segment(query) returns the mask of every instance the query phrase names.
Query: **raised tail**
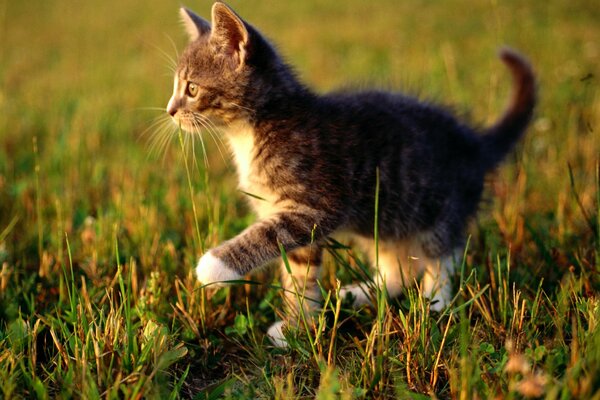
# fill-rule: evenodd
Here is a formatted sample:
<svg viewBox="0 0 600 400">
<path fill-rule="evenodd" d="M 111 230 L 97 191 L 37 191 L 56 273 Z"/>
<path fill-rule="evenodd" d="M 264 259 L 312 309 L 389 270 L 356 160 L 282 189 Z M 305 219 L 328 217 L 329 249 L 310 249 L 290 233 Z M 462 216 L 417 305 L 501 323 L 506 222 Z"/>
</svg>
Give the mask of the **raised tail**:
<svg viewBox="0 0 600 400">
<path fill-rule="evenodd" d="M 500 57 L 510 70 L 513 80 L 513 93 L 509 104 L 503 115 L 487 132 L 482 138 L 482 153 L 483 159 L 489 169 L 496 167 L 513 147 L 523 134 L 532 117 L 536 101 L 536 85 L 534 73 L 529 63 L 517 52 L 507 48 L 503 48 L 500 53 Z"/>
</svg>

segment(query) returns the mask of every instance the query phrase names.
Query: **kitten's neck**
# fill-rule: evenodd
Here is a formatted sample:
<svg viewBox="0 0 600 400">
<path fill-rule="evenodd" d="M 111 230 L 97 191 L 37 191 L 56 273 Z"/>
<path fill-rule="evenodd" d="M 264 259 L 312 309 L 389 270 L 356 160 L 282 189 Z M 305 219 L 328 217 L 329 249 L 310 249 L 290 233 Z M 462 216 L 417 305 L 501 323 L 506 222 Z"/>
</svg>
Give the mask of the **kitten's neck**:
<svg viewBox="0 0 600 400">
<path fill-rule="evenodd" d="M 263 91 L 256 97 L 254 118 L 250 121 L 253 125 L 282 120 L 288 120 L 292 117 L 301 113 L 315 100 L 316 96 L 311 90 L 299 81 L 293 71 L 285 65 L 280 65 L 269 77 L 269 81 L 265 83 Z"/>
</svg>

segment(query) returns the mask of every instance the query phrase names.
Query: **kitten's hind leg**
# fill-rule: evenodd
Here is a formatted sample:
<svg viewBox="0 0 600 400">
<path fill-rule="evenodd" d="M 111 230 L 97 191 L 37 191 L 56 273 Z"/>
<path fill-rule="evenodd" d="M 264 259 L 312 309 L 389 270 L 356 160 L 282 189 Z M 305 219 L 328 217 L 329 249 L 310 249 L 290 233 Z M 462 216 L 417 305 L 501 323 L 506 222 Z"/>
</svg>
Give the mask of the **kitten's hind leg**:
<svg viewBox="0 0 600 400">
<path fill-rule="evenodd" d="M 363 283 L 359 283 L 355 284 L 351 284 L 343 286 L 340 290 L 340 294 L 339 295 L 341 299 L 349 298 L 354 306 L 358 306 L 367 305 L 372 303 L 370 296 L 371 290 L 370 285 Z"/>
<path fill-rule="evenodd" d="M 460 262 L 462 255 L 461 249 L 458 249 L 448 255 L 440 257 L 439 259 L 426 259 L 425 265 L 425 270 L 421 284 L 423 295 L 431 300 L 431 304 L 430 309 L 438 312 L 442 310 L 449 304 L 452 299 L 452 283 L 451 278 L 456 266 Z"/>
<path fill-rule="evenodd" d="M 431 304 L 430 309 L 434 311 L 440 311 L 448 305 L 452 299 L 452 286 L 451 277 L 455 271 L 455 266 L 461 263 L 463 255 L 463 237 L 464 225 L 462 220 L 457 218 L 455 214 L 450 215 L 452 216 L 447 216 L 438 223 L 435 228 L 420 234 L 418 239 L 424 258 L 425 269 L 421 284 L 423 295 L 431 300 Z"/>
<path fill-rule="evenodd" d="M 318 281 L 320 273 L 322 250 L 318 244 L 313 244 L 288 252 L 287 257 L 288 263 L 281 262 L 281 279 L 283 290 L 285 313 L 285 320 L 274 323 L 269 329 L 267 333 L 269 337 L 276 346 L 281 347 L 287 346 L 283 331 L 287 325 L 299 323 L 304 319 L 310 321 L 321 301 L 322 297 Z"/>
<path fill-rule="evenodd" d="M 424 268 L 421 259 L 420 252 L 415 253 L 416 247 L 409 241 L 380 241 L 376 247 L 374 240 L 362 238 L 358 244 L 367 251 L 371 262 L 376 265 L 373 279 L 375 283 L 381 290 L 385 289 L 389 298 L 394 298 L 400 295 L 404 287 L 414 282 L 416 278 L 420 275 Z M 343 300 L 347 296 L 351 296 L 353 300 L 353 305 L 359 305 L 372 304 L 372 286 L 365 283 L 346 285 L 340 290 L 340 296 Z"/>
</svg>

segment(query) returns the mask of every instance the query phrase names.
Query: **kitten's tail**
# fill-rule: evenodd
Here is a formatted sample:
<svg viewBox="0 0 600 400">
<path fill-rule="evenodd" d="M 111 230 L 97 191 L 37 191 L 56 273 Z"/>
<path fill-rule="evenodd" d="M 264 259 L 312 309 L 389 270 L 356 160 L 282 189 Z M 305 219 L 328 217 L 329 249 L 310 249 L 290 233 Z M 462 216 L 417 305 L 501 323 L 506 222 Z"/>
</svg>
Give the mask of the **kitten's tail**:
<svg viewBox="0 0 600 400">
<path fill-rule="evenodd" d="M 529 63 L 517 52 L 507 48 L 503 48 L 500 53 L 500 57 L 510 70 L 513 78 L 513 93 L 509 105 L 500 120 L 487 130 L 487 134 L 482 137 L 483 151 L 483 158 L 489 169 L 495 168 L 511 149 L 523 134 L 532 117 L 536 101 L 536 83 L 534 73 Z"/>
</svg>

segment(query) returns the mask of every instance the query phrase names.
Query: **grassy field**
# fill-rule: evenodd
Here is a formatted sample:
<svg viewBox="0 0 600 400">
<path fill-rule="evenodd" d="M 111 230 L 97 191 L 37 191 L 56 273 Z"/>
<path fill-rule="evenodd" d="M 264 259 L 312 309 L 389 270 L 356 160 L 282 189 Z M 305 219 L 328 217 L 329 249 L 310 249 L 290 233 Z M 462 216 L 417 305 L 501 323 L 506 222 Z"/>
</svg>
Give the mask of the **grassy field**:
<svg viewBox="0 0 600 400">
<path fill-rule="evenodd" d="M 540 102 L 533 125 L 513 156 L 490 178 L 480 218 L 471 227 L 466 261 L 455 277 L 456 300 L 444 313 L 433 313 L 414 287 L 400 299 L 357 310 L 345 307 L 335 296 L 337 281 L 347 282 L 361 264 L 361 256 L 344 247 L 331 248 L 325 262 L 324 290 L 331 290 L 315 326 L 302 326 L 290 335 L 290 349 L 272 348 L 264 333 L 281 309 L 281 292 L 271 269 L 251 277 L 256 282 L 217 291 L 199 288 L 191 272 L 202 251 L 237 233 L 254 220 L 236 187 L 233 163 L 206 139 L 208 167 L 202 161 L 202 149 L 184 145 L 177 135 L 152 147 L 157 129 L 152 122 L 162 114 L 173 87 L 168 59 L 187 43 L 178 19 L 179 0 L 148 2 L 129 0 L 93 2 L 0 0 L 0 398 L 320 398 L 403 398 L 517 399 L 526 397 L 600 399 L 600 7 L 592 1 L 419 1 L 231 1 L 231 5 L 275 42 L 305 80 L 320 92 L 349 84 L 402 90 L 451 105 L 482 126 L 496 119 L 507 98 L 510 79 L 495 53 L 504 44 L 518 49 L 529 57 L 539 75 Z M 185 4 L 207 17 L 211 3 L 198 1 Z"/>
</svg>

